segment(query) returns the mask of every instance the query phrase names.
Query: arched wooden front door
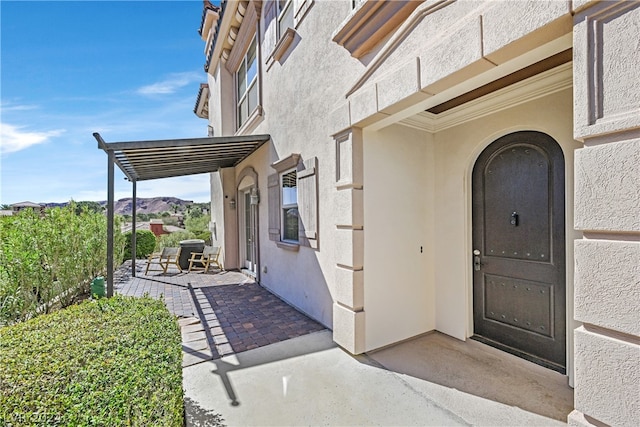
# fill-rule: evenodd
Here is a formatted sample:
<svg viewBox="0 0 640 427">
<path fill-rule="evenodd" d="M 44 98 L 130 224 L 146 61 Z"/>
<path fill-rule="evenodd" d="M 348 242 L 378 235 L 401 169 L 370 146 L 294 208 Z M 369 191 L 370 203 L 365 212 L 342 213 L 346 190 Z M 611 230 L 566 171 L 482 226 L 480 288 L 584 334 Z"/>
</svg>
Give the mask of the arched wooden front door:
<svg viewBox="0 0 640 427">
<path fill-rule="evenodd" d="M 473 338 L 540 364 L 564 373 L 566 360 L 565 239 L 565 205 L 564 158 L 561 148 L 553 138 L 540 132 L 522 131 L 504 136 L 490 144 L 480 155 L 474 167 L 472 180 L 473 196 L 473 246 L 474 282 L 473 286 L 474 318 L 474 334 Z"/>
</svg>

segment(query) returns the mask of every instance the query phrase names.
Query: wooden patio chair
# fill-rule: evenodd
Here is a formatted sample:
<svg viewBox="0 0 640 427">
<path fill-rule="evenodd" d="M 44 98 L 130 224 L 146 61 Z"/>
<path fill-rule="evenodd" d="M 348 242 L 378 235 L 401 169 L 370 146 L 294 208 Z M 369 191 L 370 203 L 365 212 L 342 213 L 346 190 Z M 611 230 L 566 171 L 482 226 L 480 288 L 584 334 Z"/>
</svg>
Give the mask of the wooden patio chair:
<svg viewBox="0 0 640 427">
<path fill-rule="evenodd" d="M 195 252 L 191 254 L 191 258 L 189 260 L 189 272 L 196 269 L 201 270 L 208 271 L 209 266 L 214 266 L 221 270 L 223 270 L 218 260 L 220 252 L 220 247 L 205 246 L 203 252 L 199 253 Z M 198 263 L 201 267 L 197 267 Z"/>
<path fill-rule="evenodd" d="M 181 249 L 180 247 L 164 247 L 160 253 L 154 253 L 148 256 L 146 269 L 145 274 L 149 271 L 151 265 L 159 265 L 166 275 L 169 265 L 175 265 L 182 273 L 182 269 L 179 264 L 179 260 Z M 155 269 L 150 270 L 153 271 L 159 271 L 161 270 Z"/>
</svg>

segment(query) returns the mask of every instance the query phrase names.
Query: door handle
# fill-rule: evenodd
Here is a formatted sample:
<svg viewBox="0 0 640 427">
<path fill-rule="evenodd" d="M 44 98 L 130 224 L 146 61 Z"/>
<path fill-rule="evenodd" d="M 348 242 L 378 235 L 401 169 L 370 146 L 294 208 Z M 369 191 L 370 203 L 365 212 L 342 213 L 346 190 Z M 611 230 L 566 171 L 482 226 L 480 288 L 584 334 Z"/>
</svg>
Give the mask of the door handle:
<svg viewBox="0 0 640 427">
<path fill-rule="evenodd" d="M 513 212 L 512 213 L 510 219 L 510 224 L 514 226 L 518 226 L 519 224 L 519 214 L 515 211 Z"/>
<path fill-rule="evenodd" d="M 476 249 L 473 251 L 474 257 L 474 269 L 475 271 L 479 271 L 481 268 L 480 255 L 480 251 Z"/>
</svg>

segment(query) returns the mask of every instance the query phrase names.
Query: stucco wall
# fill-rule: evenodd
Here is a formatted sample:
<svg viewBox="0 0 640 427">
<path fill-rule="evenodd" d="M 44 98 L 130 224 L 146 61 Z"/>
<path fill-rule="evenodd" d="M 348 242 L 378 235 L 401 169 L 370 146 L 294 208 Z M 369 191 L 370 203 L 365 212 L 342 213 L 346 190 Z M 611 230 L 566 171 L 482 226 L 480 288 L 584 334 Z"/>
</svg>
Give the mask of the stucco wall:
<svg viewBox="0 0 640 427">
<path fill-rule="evenodd" d="M 366 350 L 372 350 L 435 329 L 435 298 L 434 275 L 437 268 L 433 261 L 434 257 L 433 237 L 435 225 L 433 219 L 434 191 L 434 179 L 433 138 L 430 134 L 399 125 L 395 125 L 377 132 L 365 132 L 363 149 L 364 155 L 364 240 L 366 244 L 364 252 L 364 305 L 366 316 Z"/>
<path fill-rule="evenodd" d="M 257 134 L 270 134 L 273 139 L 235 168 L 236 177 L 245 167 L 253 167 L 258 175 L 260 199 L 259 210 L 259 278 L 261 284 L 288 302 L 328 327 L 333 327 L 333 296 L 335 292 L 336 256 L 334 243 L 337 238 L 334 200 L 336 184 L 336 155 L 334 141 L 331 134 L 334 129 L 328 119 L 332 110 L 343 100 L 349 80 L 336 78 L 337 72 L 343 75 L 358 75 L 363 68 L 363 64 L 351 57 L 343 48 L 331 42 L 331 33 L 350 12 L 349 2 L 316 2 L 296 29 L 297 35 L 285 55 L 267 70 L 264 55 L 261 59 L 260 79 L 263 114 L 251 132 Z M 318 250 L 302 246 L 297 251 L 290 251 L 277 247 L 274 241 L 269 240 L 268 219 L 267 177 L 276 172 L 270 165 L 294 153 L 300 153 L 303 161 L 313 157 L 318 157 L 318 179 L 319 215 Z M 228 100 L 233 99 L 232 93 L 225 99 L 223 93 L 222 107 L 230 115 L 235 107 Z"/>
<path fill-rule="evenodd" d="M 584 141 L 584 147 L 575 155 L 576 193 L 575 228 L 584 231 L 585 238 L 576 242 L 575 318 L 585 324 L 575 332 L 576 352 L 576 374 L 575 411 L 569 415 L 569 424 L 573 426 L 612 425 L 628 426 L 637 425 L 640 418 L 640 329 L 640 270 L 638 266 L 640 255 L 640 139 L 638 133 L 640 114 L 638 107 L 640 92 L 636 83 L 640 78 L 640 53 L 637 42 L 640 38 L 640 2 L 603 2 L 587 4 L 574 18 L 574 86 L 575 94 L 574 135 Z"/>
<path fill-rule="evenodd" d="M 370 350 L 435 329 L 463 340 L 473 334 L 472 318 L 471 225 L 471 172 L 476 158 L 486 146 L 501 136 L 520 130 L 536 130 L 550 134 L 561 146 L 565 155 L 566 171 L 566 190 L 567 242 L 579 237 L 581 233 L 573 231 L 573 151 L 581 145 L 572 137 L 572 94 L 570 88 L 560 92 L 433 134 L 398 125 L 391 126 L 379 131 L 364 131 L 364 225 L 365 237 L 364 290 L 366 321 L 366 349 Z M 573 243 L 567 244 L 567 301 L 573 300 Z M 578 325 L 572 321 L 572 304 L 568 304 L 567 327 L 569 331 Z"/>
</svg>

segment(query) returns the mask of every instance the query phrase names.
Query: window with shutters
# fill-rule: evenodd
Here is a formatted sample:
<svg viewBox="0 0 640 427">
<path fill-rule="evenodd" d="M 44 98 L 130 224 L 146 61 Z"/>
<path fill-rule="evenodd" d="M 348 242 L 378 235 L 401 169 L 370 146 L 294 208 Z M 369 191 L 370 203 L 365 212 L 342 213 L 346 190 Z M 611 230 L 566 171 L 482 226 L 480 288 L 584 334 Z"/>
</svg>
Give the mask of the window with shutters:
<svg viewBox="0 0 640 427">
<path fill-rule="evenodd" d="M 268 177 L 269 232 L 269 236 L 279 247 L 290 250 L 298 250 L 299 246 L 307 246 L 313 248 L 318 248 L 317 158 L 313 157 L 303 162 L 299 154 L 293 154 L 271 165 L 277 172 Z"/>
</svg>

